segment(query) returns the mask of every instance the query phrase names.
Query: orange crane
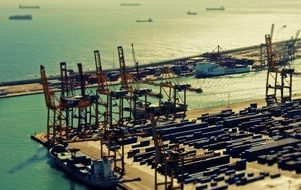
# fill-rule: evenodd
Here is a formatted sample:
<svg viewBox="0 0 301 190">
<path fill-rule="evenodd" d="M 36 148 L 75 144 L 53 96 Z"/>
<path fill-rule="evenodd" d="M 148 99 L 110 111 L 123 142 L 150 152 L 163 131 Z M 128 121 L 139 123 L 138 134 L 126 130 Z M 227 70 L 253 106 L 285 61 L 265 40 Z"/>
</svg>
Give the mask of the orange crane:
<svg viewBox="0 0 301 190">
<path fill-rule="evenodd" d="M 58 139 L 64 138 L 63 137 L 63 129 L 61 120 L 58 118 L 61 118 L 63 110 L 65 109 L 65 105 L 60 102 L 59 98 L 55 95 L 55 91 L 49 87 L 45 67 L 42 65 L 40 65 L 40 71 L 41 81 L 43 88 L 44 96 L 46 104 L 47 110 L 47 135 L 46 133 L 47 141 L 48 145 L 50 146 L 57 143 Z"/>
<path fill-rule="evenodd" d="M 60 66 L 61 72 L 61 95 L 60 100 L 65 106 L 62 118 L 61 119 L 66 132 L 66 140 L 74 139 L 74 141 L 83 140 L 91 137 L 94 130 L 98 129 L 98 122 L 95 118 L 98 110 L 94 108 L 97 101 L 97 97 L 90 93 L 86 93 L 86 89 L 85 86 L 86 80 L 83 73 L 82 64 L 77 64 L 78 68 L 78 77 L 75 76 L 75 72 L 72 70 L 68 70 L 65 62 L 61 62 Z M 76 94 L 75 87 L 80 87 L 80 91 Z"/>
<path fill-rule="evenodd" d="M 101 58 L 99 50 L 95 50 L 94 55 L 96 71 L 98 82 L 98 87 L 96 91 L 99 98 L 98 105 L 102 106 L 103 112 L 99 111 L 99 115 L 98 118 L 103 120 L 101 124 L 102 128 L 99 133 L 100 139 L 100 149 L 101 157 L 112 157 L 114 161 L 114 170 L 119 173 L 121 177 L 125 174 L 124 149 L 124 138 L 129 137 L 124 132 L 126 126 L 124 122 L 127 118 L 125 117 L 126 107 L 125 101 L 132 98 L 128 94 L 128 90 L 116 90 L 112 85 L 106 73 L 102 70 Z"/>
<path fill-rule="evenodd" d="M 116 49 L 118 49 L 118 54 L 120 67 L 121 83 L 121 88 L 127 90 L 132 98 L 130 100 L 129 105 L 130 103 L 132 109 L 131 112 L 134 124 L 135 123 L 143 123 L 145 122 L 147 118 L 146 113 L 149 106 L 150 106 L 149 97 L 160 99 L 162 98 L 161 94 L 155 93 L 153 93 L 151 89 L 145 88 L 141 88 L 139 85 L 141 81 L 142 80 L 135 78 L 132 74 L 127 71 L 124 56 L 124 52 L 122 46 L 120 46 Z M 137 74 L 138 76 L 138 72 L 137 70 Z"/>
<path fill-rule="evenodd" d="M 186 91 L 193 91 L 199 93 L 203 90 L 199 88 L 194 88 L 187 84 L 181 84 L 175 80 L 175 74 L 167 67 L 163 68 L 162 75 L 160 82 L 148 81 L 144 81 L 136 78 L 126 70 L 126 66 L 124 56 L 123 49 L 120 45 L 118 48 L 118 53 L 120 66 L 121 82 L 121 87 L 128 90 L 129 92 L 139 100 L 133 103 L 133 114 L 140 112 L 141 113 L 145 113 L 147 109 L 151 109 L 153 114 L 157 116 L 166 116 L 167 119 L 171 114 L 174 118 L 181 117 L 185 117 L 187 108 L 186 99 Z M 151 84 L 151 85 L 159 86 L 160 93 L 155 93 L 148 89 L 143 89 L 136 84 L 141 84 L 139 83 Z M 153 106 L 149 108 L 149 104 L 147 101 L 147 97 L 153 97 L 158 98 L 159 102 L 158 108 Z M 133 43 L 132 46 L 133 59 L 136 60 L 134 52 Z M 162 100 L 165 95 L 167 100 L 168 101 L 164 102 Z M 180 96 L 180 92 L 184 94 Z M 145 105 L 143 106 L 136 106 L 138 105 Z M 138 99 L 142 96 L 143 98 Z M 146 120 L 145 116 L 143 119 Z M 137 71 L 137 75 L 139 74 Z M 144 115 L 146 114 L 139 114 Z"/>
<path fill-rule="evenodd" d="M 80 81 L 80 94 L 76 95 L 72 85 L 67 75 L 66 63 L 62 62 L 61 65 L 62 82 L 61 83 L 61 92 L 60 97 L 57 96 L 54 90 L 49 87 L 45 69 L 43 65 L 40 66 L 40 72 L 43 89 L 47 110 L 47 141 L 50 146 L 58 143 L 80 141 L 89 140 L 93 139 L 93 136 L 98 128 L 98 124 L 95 119 L 95 111 L 94 106 L 98 98 L 90 95 L 85 92 L 85 82 L 84 78 L 81 64 L 78 64 Z M 75 78 L 70 79 L 74 80 Z"/>
<path fill-rule="evenodd" d="M 94 53 L 96 72 L 97 77 L 98 81 L 97 95 L 99 96 L 99 105 L 103 106 L 105 110 L 102 114 L 100 112 L 98 117 L 99 119 L 103 118 L 103 126 L 107 125 L 112 126 L 116 123 L 121 124 L 126 120 L 125 115 L 126 115 L 125 100 L 130 98 L 127 91 L 125 90 L 116 90 L 113 86 L 108 78 L 106 73 L 103 71 L 102 67 L 100 54 L 98 50 L 95 50 Z"/>
<path fill-rule="evenodd" d="M 146 81 L 147 84 L 150 84 L 159 87 L 160 93 L 164 98 L 160 99 L 160 112 L 162 112 L 158 115 L 165 115 L 166 118 L 170 118 L 168 117 L 171 116 L 174 118 L 172 119 L 180 118 L 184 118 L 186 117 L 187 105 L 186 97 L 187 91 L 193 91 L 191 92 L 201 93 L 203 89 L 199 88 L 194 88 L 189 84 L 183 84 L 179 82 L 176 78 L 177 78 L 176 74 L 170 70 L 167 66 L 162 69 L 161 75 L 159 81 Z"/>
</svg>

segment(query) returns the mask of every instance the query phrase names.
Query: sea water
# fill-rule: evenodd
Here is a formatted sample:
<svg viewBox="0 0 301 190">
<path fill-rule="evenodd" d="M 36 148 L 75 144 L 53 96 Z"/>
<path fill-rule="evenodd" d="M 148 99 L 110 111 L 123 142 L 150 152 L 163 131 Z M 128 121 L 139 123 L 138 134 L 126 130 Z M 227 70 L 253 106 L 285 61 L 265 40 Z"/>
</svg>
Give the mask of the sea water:
<svg viewBox="0 0 301 190">
<path fill-rule="evenodd" d="M 94 69 L 93 56 L 93 49 L 99 49 L 102 55 L 104 67 L 109 68 L 117 67 L 117 54 L 116 47 L 121 44 L 125 48 L 126 64 L 133 65 L 130 43 L 135 43 L 136 56 L 140 64 L 197 54 L 213 50 L 219 44 L 224 50 L 228 49 L 264 43 L 264 34 L 269 33 L 271 24 L 275 23 L 274 41 L 284 40 L 294 35 L 300 27 L 301 15 L 300 10 L 301 2 L 297 0 L 269 0 L 265 1 L 257 0 L 206 0 L 202 1 L 192 0 L 144 0 L 134 1 L 142 4 L 137 7 L 120 7 L 121 1 L 88 0 L 42 1 L 33 0 L 29 1 L 0 0 L 0 82 L 35 78 L 39 76 L 39 65 L 44 64 L 49 75 L 58 74 L 59 61 L 66 61 L 70 66 L 75 68 L 77 63 L 82 62 L 85 70 Z M 46 131 L 46 112 L 43 94 L 12 98 L 0 99 L 0 190 L 22 189 L 26 190 L 37 189 L 63 189 L 87 189 L 83 186 L 75 182 L 62 172 L 55 169 L 49 163 L 46 149 L 29 138 L 35 132 Z M 190 77 L 181 79 L 182 82 L 189 82 L 195 87 L 201 87 L 205 91 L 201 94 L 188 93 L 188 99 L 189 109 L 215 106 L 255 99 L 264 98 L 266 71 L 262 71 L 204 79 L 197 79 Z M 33 21 L 9 21 L 8 16 L 17 14 L 32 14 Z M 300 93 L 301 87 L 301 77 L 294 76 L 293 93 Z M 40 5 L 42 9 L 18 9 L 19 3 Z M 219 7 L 225 5 L 226 11 L 205 11 L 205 7 Z M 136 23 L 136 19 L 148 19 L 150 16 L 154 23 Z M 292 64 L 297 71 L 301 70 L 301 60 L 296 60 Z M 198 12 L 196 16 L 185 15 L 188 10 Z"/>
</svg>

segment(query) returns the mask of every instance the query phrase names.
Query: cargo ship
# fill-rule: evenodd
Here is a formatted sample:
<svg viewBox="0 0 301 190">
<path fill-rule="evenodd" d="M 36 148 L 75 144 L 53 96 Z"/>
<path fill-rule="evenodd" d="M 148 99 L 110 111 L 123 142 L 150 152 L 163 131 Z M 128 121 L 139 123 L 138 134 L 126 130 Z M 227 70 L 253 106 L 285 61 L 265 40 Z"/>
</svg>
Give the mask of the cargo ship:
<svg viewBox="0 0 301 190">
<path fill-rule="evenodd" d="M 230 67 L 224 66 L 220 66 L 219 64 L 213 63 L 199 63 L 196 65 L 195 76 L 198 78 L 203 78 L 210 77 L 227 75 L 232 74 L 245 73 L 250 72 L 250 68 L 248 66 L 244 65 L 235 65 Z"/>
<path fill-rule="evenodd" d="M 32 20 L 32 15 L 12 15 L 14 16 L 9 16 L 9 20 Z"/>
<path fill-rule="evenodd" d="M 219 7 L 212 7 L 206 8 L 206 11 L 224 11 L 225 9 L 225 7 L 223 6 Z"/>
<path fill-rule="evenodd" d="M 187 13 L 185 14 L 190 15 L 197 15 L 197 12 L 187 11 Z"/>
<path fill-rule="evenodd" d="M 136 20 L 136 22 L 153 22 L 153 19 L 150 18 L 146 20 Z"/>
<path fill-rule="evenodd" d="M 122 6 L 139 6 L 142 4 L 138 3 L 127 3 L 123 2 L 119 5 Z"/>
<path fill-rule="evenodd" d="M 83 183 L 90 187 L 94 188 L 107 189 L 112 189 L 116 187 L 119 181 L 117 175 L 113 172 L 112 167 L 112 160 L 107 158 L 103 158 L 99 160 L 93 160 L 85 156 L 78 155 L 78 149 L 72 149 L 68 150 L 62 145 L 56 145 L 49 149 L 49 156 L 51 161 L 61 169 L 69 175 L 79 180 Z"/>
<path fill-rule="evenodd" d="M 19 5 L 19 9 L 40 9 L 40 6 L 38 5 Z"/>
</svg>

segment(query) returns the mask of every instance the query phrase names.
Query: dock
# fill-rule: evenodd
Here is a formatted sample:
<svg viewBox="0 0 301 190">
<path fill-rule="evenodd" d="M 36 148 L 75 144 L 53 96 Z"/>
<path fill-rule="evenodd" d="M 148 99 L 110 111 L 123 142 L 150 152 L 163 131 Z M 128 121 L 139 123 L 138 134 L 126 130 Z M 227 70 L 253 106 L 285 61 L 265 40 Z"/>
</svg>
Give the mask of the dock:
<svg viewBox="0 0 301 190">
<path fill-rule="evenodd" d="M 179 81 L 173 70 L 169 66 L 178 61 L 174 60 L 165 64 L 161 62 L 159 68 L 147 70 L 148 74 L 142 75 L 137 66 L 136 70 L 127 69 L 124 57 L 123 47 L 117 46 L 120 66 L 120 73 L 116 76 L 115 72 L 108 74 L 102 70 L 100 51 L 94 50 L 95 70 L 95 77 L 87 78 L 81 63 L 77 64 L 78 71 L 75 75 L 74 70 L 69 70 L 65 62 L 60 63 L 60 78 L 55 89 L 48 80 L 45 66 L 40 65 L 41 81 L 47 111 L 46 133 L 35 133 L 31 138 L 49 148 L 54 145 L 63 143 L 70 148 L 75 148 L 93 159 L 106 158 L 112 158 L 112 171 L 121 176 L 120 187 L 128 189 L 154 190 L 175 188 L 192 190 L 207 189 L 254 189 L 259 188 L 264 189 L 285 188 L 286 180 L 291 187 L 297 188 L 301 187 L 301 181 L 297 180 L 301 172 L 301 132 L 299 128 L 301 121 L 301 98 L 292 93 L 292 74 L 294 70 L 283 69 L 289 62 L 297 57 L 299 52 L 287 53 L 288 49 L 282 50 L 290 41 L 279 42 L 272 44 L 270 35 L 266 35 L 266 50 L 267 60 L 262 59 L 265 53 L 257 53 L 258 47 L 263 51 L 264 45 L 241 48 L 229 51 L 221 51 L 219 45 L 216 53 L 205 53 L 200 57 L 187 58 L 184 62 L 188 64 L 194 61 L 206 58 L 218 61 L 221 54 L 229 54 L 239 56 L 239 62 L 246 57 L 260 57 L 259 61 L 252 58 L 254 64 L 260 63 L 261 69 L 267 69 L 267 79 L 274 74 L 281 77 L 282 83 L 276 86 L 269 85 L 271 80 L 266 81 L 266 100 L 259 100 L 217 107 L 194 110 L 187 110 L 188 104 L 187 92 L 202 93 L 202 89 L 196 89 L 191 84 Z M 76 166 L 75 159 L 66 160 L 68 167 L 74 167 L 79 172 L 83 171 Z M 41 91 L 41 86 L 26 84 L 30 88 L 36 87 L 36 92 Z M 152 86 L 152 88 L 140 88 L 139 83 L 144 83 Z M 158 77 L 150 81 L 143 79 L 150 75 Z M 277 62 L 274 58 L 278 53 L 282 59 Z M 275 88 L 274 94 L 268 94 L 269 88 Z M 284 84 L 284 77 L 290 77 L 288 84 Z M 93 170 L 87 170 L 86 175 L 93 175 Z M 153 87 L 158 88 L 159 94 L 152 91 Z M 278 78 L 274 77 L 272 82 L 276 85 Z M 115 84 L 121 84 L 119 89 L 114 88 Z M 94 89 L 87 91 L 88 87 L 97 87 Z M 288 92 L 284 92 L 284 88 L 289 88 Z M 156 69 L 161 71 L 156 75 Z M 94 85 L 89 85 L 93 79 Z M 112 84 L 110 78 L 114 79 Z"/>
<path fill-rule="evenodd" d="M 42 86 L 39 79 L 27 79 L 29 80 L 24 80 L 5 82 L 0 82 L 0 98 L 6 98 L 20 96 L 36 94 L 42 93 Z M 260 44 L 246 47 L 238 48 L 227 50 L 221 50 L 219 53 L 223 55 L 228 55 L 234 58 L 241 59 L 249 59 L 254 61 L 254 65 L 260 65 L 260 48 L 265 48 L 265 44 Z M 153 67 L 173 65 L 179 62 L 184 63 L 195 62 L 201 60 L 203 60 L 205 56 L 209 52 L 195 55 L 173 59 L 155 62 L 145 63 L 138 66 L 142 69 L 149 67 Z M 299 50 L 301 47 L 301 38 L 296 39 L 296 58 L 300 58 L 301 54 Z M 285 45 L 292 40 L 285 40 L 283 41 L 275 42 L 274 45 L 279 46 Z M 61 78 L 58 76 L 52 76 L 48 78 L 51 80 L 58 80 Z M 104 71 L 107 72 L 118 71 L 113 69 L 108 69 Z M 94 74 L 96 71 L 88 71 L 87 74 Z M 131 70 L 135 69 L 135 67 L 128 67 L 127 69 Z M 296 75 L 300 75 L 300 73 L 296 73 Z M 90 86 L 93 87 L 93 85 Z"/>
<path fill-rule="evenodd" d="M 301 187 L 301 180 L 298 180 L 301 174 L 296 174 L 290 171 L 282 170 L 280 171 L 277 165 L 267 166 L 269 165 L 263 165 L 256 162 L 248 162 L 247 169 L 243 172 L 248 173 L 252 173 L 256 175 L 260 173 L 268 172 L 270 176 L 271 175 L 277 175 L 281 171 L 281 175 L 275 178 L 267 177 L 263 180 L 256 181 L 243 186 L 229 185 L 228 189 L 232 190 L 243 189 L 241 190 L 266 189 L 287 189 L 289 182 L 292 188 L 296 189 Z M 133 161 L 133 158 L 126 158 L 126 174 L 123 180 L 127 180 L 139 177 L 141 178 L 141 181 L 137 181 L 120 184 L 120 188 L 135 190 L 133 189 L 149 190 L 153 189 L 154 185 L 154 170 L 151 169 L 150 166 L 142 165 L 138 163 Z M 89 141 L 85 142 L 72 143 L 68 145 L 73 148 L 78 148 L 85 154 L 89 156 L 94 159 L 100 158 L 100 147 L 98 141 Z M 205 114 L 214 114 L 226 109 L 227 109 L 227 105 L 223 107 L 215 107 L 198 110 L 194 110 L 187 113 L 189 120 L 194 120 L 198 116 Z M 255 100 L 250 102 L 231 104 L 229 108 L 234 108 L 237 110 L 242 110 L 247 105 L 252 102 L 256 102 L 260 105 L 264 105 L 264 100 Z M 45 134 L 41 133 L 37 133 L 32 135 L 32 139 L 40 143 L 45 145 Z M 190 190 L 195 190 L 198 184 L 185 184 L 185 189 Z M 131 149 L 131 145 L 126 145 L 126 152 Z M 234 162 L 238 159 L 231 159 L 231 162 Z M 160 175 L 160 179 L 163 181 L 164 177 Z"/>
</svg>

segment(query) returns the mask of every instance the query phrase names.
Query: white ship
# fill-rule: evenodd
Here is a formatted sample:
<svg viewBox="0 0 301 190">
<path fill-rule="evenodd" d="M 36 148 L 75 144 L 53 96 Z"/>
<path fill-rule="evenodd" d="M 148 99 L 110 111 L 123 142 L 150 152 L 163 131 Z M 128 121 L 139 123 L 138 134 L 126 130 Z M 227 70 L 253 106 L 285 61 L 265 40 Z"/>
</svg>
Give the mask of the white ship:
<svg viewBox="0 0 301 190">
<path fill-rule="evenodd" d="M 220 64 L 212 63 L 198 63 L 196 66 L 196 72 L 195 74 L 197 78 L 204 78 L 209 77 L 226 75 L 233 74 L 250 72 L 250 68 L 248 66 L 244 65 L 236 65 L 231 67 L 223 66 L 218 65 Z"/>
</svg>

